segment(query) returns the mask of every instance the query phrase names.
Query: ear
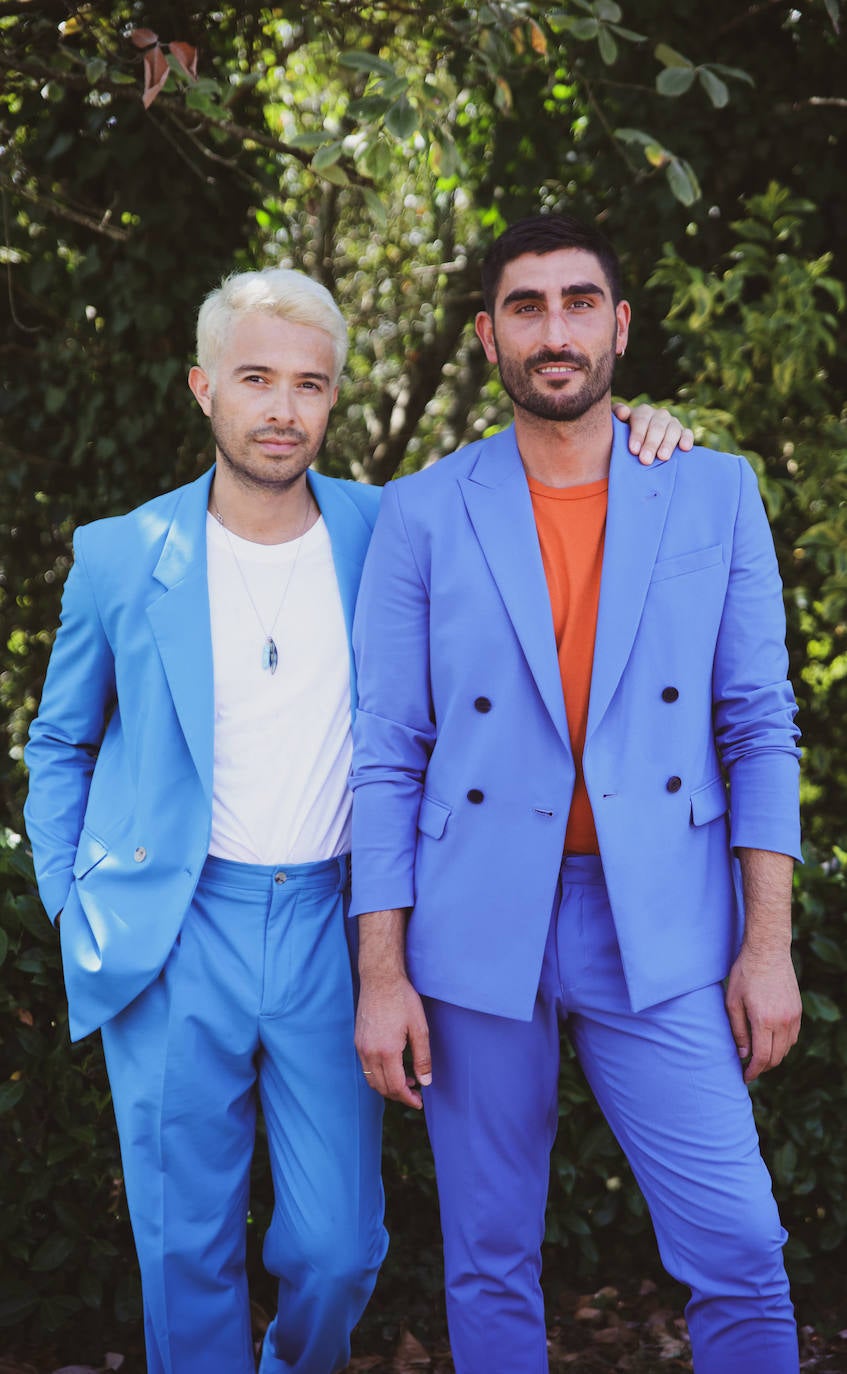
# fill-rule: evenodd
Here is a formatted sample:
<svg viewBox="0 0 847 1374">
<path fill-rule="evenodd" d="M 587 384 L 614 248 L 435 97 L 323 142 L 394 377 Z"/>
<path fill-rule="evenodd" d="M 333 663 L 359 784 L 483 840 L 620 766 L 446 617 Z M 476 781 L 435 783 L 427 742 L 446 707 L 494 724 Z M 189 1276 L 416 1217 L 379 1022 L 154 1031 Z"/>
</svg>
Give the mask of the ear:
<svg viewBox="0 0 847 1374">
<path fill-rule="evenodd" d="M 212 384 L 206 372 L 201 368 L 195 365 L 190 370 L 188 376 L 188 384 L 196 400 L 204 414 L 209 417 L 211 413 L 212 397 Z"/>
<path fill-rule="evenodd" d="M 486 312 L 479 312 L 475 319 L 475 331 L 482 344 L 487 360 L 493 364 L 497 364 L 497 353 L 495 341 L 493 318 Z"/>
<path fill-rule="evenodd" d="M 627 347 L 629 327 L 631 318 L 631 309 L 628 301 L 622 300 L 617 306 L 615 311 L 617 327 L 616 340 L 616 353 L 618 357 L 622 357 Z"/>
</svg>

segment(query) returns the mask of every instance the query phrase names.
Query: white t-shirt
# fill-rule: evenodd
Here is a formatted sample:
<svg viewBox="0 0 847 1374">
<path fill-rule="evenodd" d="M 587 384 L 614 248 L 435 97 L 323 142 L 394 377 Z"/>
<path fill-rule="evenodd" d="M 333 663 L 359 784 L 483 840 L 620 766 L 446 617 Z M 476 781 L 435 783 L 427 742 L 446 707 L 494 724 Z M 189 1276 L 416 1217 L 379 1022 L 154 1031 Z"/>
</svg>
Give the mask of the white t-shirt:
<svg viewBox="0 0 847 1374">
<path fill-rule="evenodd" d="M 214 672 L 215 728 L 211 854 L 240 862 L 274 864 L 310 862 L 334 857 L 349 850 L 351 805 L 347 782 L 351 759 L 350 670 L 348 639 L 328 534 L 322 517 L 302 538 L 275 546 L 248 542 L 223 529 L 210 513 L 207 518 L 207 550 Z M 280 656 L 275 674 L 261 667 L 266 634 L 271 632 Z M 256 609 L 245 588 L 245 578 Z"/>
</svg>

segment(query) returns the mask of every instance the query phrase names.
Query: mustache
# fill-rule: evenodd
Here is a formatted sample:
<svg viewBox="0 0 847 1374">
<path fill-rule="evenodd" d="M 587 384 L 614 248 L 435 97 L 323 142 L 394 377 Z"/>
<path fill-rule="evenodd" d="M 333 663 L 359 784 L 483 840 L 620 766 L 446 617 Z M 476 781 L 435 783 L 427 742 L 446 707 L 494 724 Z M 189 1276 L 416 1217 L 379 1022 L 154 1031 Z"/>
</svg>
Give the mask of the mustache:
<svg viewBox="0 0 847 1374">
<path fill-rule="evenodd" d="M 291 439 L 297 442 L 305 442 L 307 438 L 306 433 L 295 427 L 278 428 L 274 427 L 266 427 L 250 432 L 249 438 L 261 442 L 268 439 L 282 440 Z"/>
<path fill-rule="evenodd" d="M 543 349 L 532 355 L 526 360 L 525 367 L 529 370 L 547 364 L 570 364 L 590 371 L 590 360 L 586 355 L 566 349 L 558 351 Z"/>
</svg>

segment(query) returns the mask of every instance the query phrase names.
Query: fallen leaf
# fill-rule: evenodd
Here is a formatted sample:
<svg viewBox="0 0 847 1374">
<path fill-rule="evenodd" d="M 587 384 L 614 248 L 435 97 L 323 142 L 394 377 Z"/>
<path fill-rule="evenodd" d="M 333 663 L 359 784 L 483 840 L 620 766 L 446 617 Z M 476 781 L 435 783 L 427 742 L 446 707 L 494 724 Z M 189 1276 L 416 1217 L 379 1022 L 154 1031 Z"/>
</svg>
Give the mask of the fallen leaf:
<svg viewBox="0 0 847 1374">
<path fill-rule="evenodd" d="M 408 1331 L 404 1331 L 399 1338 L 392 1362 L 392 1369 L 398 1374 L 406 1374 L 410 1371 L 430 1367 L 432 1362 L 428 1353 L 421 1343 Z"/>
</svg>

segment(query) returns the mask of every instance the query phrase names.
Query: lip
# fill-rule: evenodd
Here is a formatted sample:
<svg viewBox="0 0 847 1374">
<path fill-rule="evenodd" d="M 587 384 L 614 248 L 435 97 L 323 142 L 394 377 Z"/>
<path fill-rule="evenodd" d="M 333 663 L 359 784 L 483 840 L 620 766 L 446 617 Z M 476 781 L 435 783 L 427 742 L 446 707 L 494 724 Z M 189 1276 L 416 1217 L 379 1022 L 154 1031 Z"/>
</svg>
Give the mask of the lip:
<svg viewBox="0 0 847 1374">
<path fill-rule="evenodd" d="M 290 452 L 299 447 L 300 441 L 292 438 L 284 439 L 270 437 L 256 440 L 259 447 L 269 452 L 280 453 Z"/>
</svg>

